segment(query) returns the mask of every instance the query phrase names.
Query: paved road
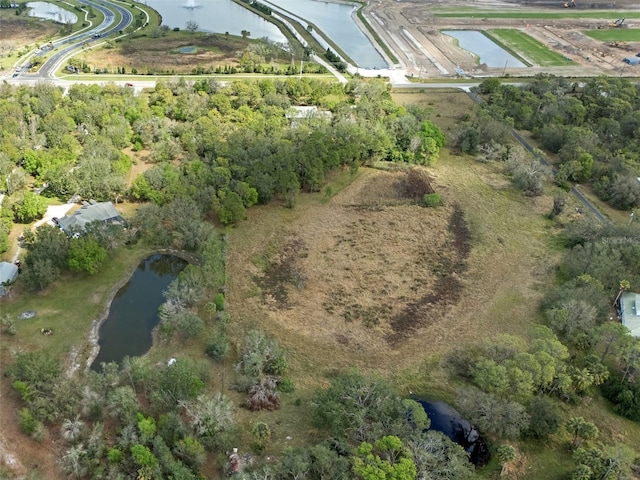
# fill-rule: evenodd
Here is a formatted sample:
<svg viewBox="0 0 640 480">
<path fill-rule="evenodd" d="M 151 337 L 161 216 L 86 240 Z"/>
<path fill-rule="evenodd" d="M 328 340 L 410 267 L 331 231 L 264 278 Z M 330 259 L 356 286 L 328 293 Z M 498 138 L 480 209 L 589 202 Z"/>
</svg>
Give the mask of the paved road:
<svg viewBox="0 0 640 480">
<path fill-rule="evenodd" d="M 102 38 L 125 29 L 132 23 L 133 17 L 130 11 L 123 7 L 107 0 L 103 0 L 103 4 L 99 4 L 89 0 L 79 0 L 84 4 L 102 12 L 104 16 L 103 22 L 98 26 L 89 30 L 85 30 L 81 32 L 59 40 L 53 43 L 55 49 L 66 45 L 47 59 L 37 72 L 33 74 L 21 71 L 17 77 L 12 77 L 17 83 L 35 81 L 46 79 L 50 80 L 57 69 L 67 56 L 84 45 L 88 41 L 93 40 L 97 34 Z M 116 11 L 120 13 L 121 19 L 115 26 Z"/>
</svg>

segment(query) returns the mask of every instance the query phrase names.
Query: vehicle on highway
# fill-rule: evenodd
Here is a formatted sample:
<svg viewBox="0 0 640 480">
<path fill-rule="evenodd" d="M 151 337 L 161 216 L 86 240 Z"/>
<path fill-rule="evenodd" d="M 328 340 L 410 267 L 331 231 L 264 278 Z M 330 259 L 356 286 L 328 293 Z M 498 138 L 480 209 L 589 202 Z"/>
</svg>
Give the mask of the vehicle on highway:
<svg viewBox="0 0 640 480">
<path fill-rule="evenodd" d="M 13 73 L 12 77 L 17 77 L 19 76 L 19 72 L 14 72 L 16 73 Z"/>
<path fill-rule="evenodd" d="M 133 87 L 135 86 L 131 83 L 125 83 L 125 86 L 128 87 Z"/>
</svg>

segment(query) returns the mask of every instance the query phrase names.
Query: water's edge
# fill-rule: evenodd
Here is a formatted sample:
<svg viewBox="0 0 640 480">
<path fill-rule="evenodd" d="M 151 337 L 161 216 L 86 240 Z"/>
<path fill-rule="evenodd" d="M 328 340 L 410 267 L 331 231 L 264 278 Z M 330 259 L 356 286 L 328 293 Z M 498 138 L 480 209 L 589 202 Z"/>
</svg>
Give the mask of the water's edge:
<svg viewBox="0 0 640 480">
<path fill-rule="evenodd" d="M 91 366 L 97 357 L 100 349 L 99 340 L 99 334 L 100 328 L 109 316 L 111 305 L 117 293 L 131 278 L 137 269 L 140 263 L 145 259 L 156 254 L 167 255 L 171 255 L 182 259 L 191 264 L 199 265 L 201 263 L 199 258 L 191 252 L 169 249 L 156 249 L 143 253 L 138 261 L 139 262 L 127 269 L 121 280 L 114 285 L 109 293 L 104 307 L 99 316 L 95 318 L 91 324 L 87 337 L 87 342 L 81 347 L 72 349 L 69 355 L 67 371 L 67 376 L 71 377 L 78 371 L 83 363 L 85 364 L 85 371 L 89 370 Z M 84 362 L 79 360 L 82 347 L 86 347 L 90 348 L 88 354 Z"/>
</svg>

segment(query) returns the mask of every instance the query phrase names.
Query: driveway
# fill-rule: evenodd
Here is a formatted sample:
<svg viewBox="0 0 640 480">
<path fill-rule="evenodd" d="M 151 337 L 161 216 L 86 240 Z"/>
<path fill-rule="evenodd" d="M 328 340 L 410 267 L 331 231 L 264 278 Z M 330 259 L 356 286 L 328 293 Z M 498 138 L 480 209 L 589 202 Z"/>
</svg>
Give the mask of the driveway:
<svg viewBox="0 0 640 480">
<path fill-rule="evenodd" d="M 48 206 L 47 210 L 43 218 L 35 223 L 31 228 L 33 230 L 38 227 L 46 223 L 53 225 L 52 218 L 56 217 L 57 218 L 63 217 L 75 204 L 73 203 L 66 203 L 62 205 L 56 205 Z M 18 248 L 12 260 L 13 263 L 18 259 L 22 250 L 20 244 L 18 244 Z"/>
</svg>

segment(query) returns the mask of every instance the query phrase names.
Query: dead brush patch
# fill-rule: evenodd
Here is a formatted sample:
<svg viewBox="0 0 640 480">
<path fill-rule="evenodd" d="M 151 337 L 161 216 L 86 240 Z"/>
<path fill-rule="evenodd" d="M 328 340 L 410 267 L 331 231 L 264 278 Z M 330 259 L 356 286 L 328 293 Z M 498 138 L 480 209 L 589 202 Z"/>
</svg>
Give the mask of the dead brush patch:
<svg viewBox="0 0 640 480">
<path fill-rule="evenodd" d="M 153 38 L 144 36 L 128 39 L 116 44 L 116 48 L 103 48 L 88 51 L 82 54 L 82 58 L 89 64 L 96 67 L 105 67 L 126 66 L 138 69 L 141 74 L 146 69 L 157 71 L 174 71 L 178 73 L 191 73 L 192 69 L 197 66 L 207 67 L 237 63 L 238 53 L 245 49 L 250 40 L 224 35 L 200 33 L 193 34 L 184 32 L 171 32 L 166 36 L 159 38 Z M 176 49 L 188 46 L 195 46 L 195 53 L 181 53 Z"/>
<path fill-rule="evenodd" d="M 460 210 L 453 205 L 429 210 L 402 196 L 405 173 L 370 171 L 364 180 L 337 195 L 329 206 L 315 210 L 290 227 L 295 234 L 281 235 L 277 253 L 266 253 L 273 258 L 253 278 L 263 293 L 261 300 L 270 312 L 271 319 L 299 333 L 323 338 L 333 344 L 361 348 L 385 346 L 393 348 L 421 328 L 444 316 L 445 310 L 456 303 L 462 289 L 460 278 L 466 270 L 465 261 L 469 251 L 469 233 Z"/>
</svg>

